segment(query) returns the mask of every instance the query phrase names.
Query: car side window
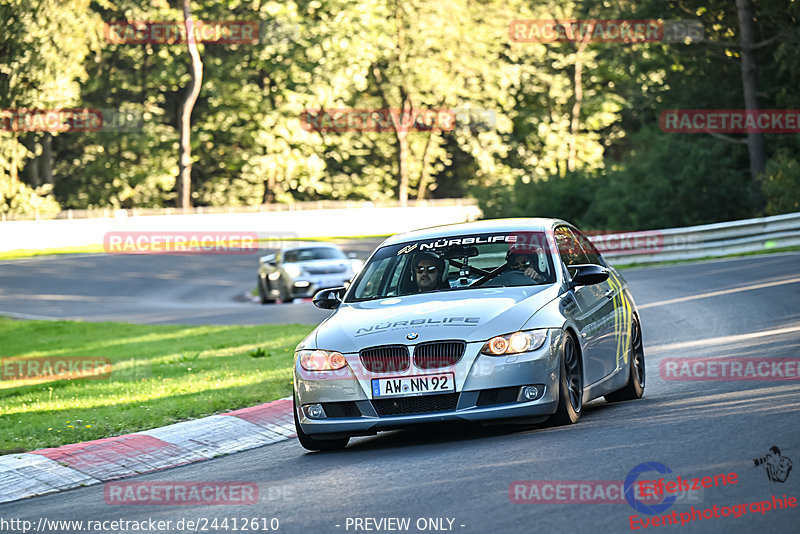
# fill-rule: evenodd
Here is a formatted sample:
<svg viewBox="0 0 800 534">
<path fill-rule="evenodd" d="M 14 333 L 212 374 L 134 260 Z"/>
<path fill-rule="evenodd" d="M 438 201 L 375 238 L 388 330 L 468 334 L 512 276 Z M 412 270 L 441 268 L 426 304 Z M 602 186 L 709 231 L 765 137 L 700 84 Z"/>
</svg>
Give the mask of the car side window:
<svg viewBox="0 0 800 534">
<path fill-rule="evenodd" d="M 583 251 L 584 251 L 589 263 L 602 266 L 605 266 L 605 262 L 596 247 L 586 235 L 576 229 L 571 229 L 572 232 L 578 240 L 582 247 Z"/>
<path fill-rule="evenodd" d="M 395 296 L 400 293 L 401 279 L 404 273 L 409 269 L 408 262 L 408 258 L 404 258 L 404 260 L 396 262 L 394 271 L 391 276 L 387 285 L 388 292 L 386 292 L 387 296 Z"/>
<path fill-rule="evenodd" d="M 387 258 L 379 262 L 373 262 L 368 268 L 363 276 L 367 280 L 365 284 L 360 285 L 356 293 L 356 298 L 371 298 L 376 296 L 381 288 L 381 283 L 386 276 L 387 270 L 392 262 L 393 258 Z"/>
<path fill-rule="evenodd" d="M 554 233 L 557 247 L 562 260 L 568 269 L 570 276 L 574 275 L 575 271 L 571 266 L 590 263 L 589 259 L 580 244 L 578 240 L 568 227 L 561 226 L 556 228 Z"/>
</svg>

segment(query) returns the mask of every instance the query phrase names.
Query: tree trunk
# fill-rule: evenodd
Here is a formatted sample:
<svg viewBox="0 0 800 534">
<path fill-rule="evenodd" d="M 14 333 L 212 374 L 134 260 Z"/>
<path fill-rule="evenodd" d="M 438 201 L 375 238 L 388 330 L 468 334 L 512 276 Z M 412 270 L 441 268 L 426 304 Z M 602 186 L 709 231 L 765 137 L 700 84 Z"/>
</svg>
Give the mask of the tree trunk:
<svg viewBox="0 0 800 534">
<path fill-rule="evenodd" d="M 263 204 L 270 204 L 275 202 L 275 191 L 277 183 L 276 175 L 277 171 L 270 171 L 265 184 L 265 188 L 263 198 Z"/>
<path fill-rule="evenodd" d="M 53 177 L 53 162 L 52 139 L 52 134 L 46 131 L 44 134 L 43 142 L 42 165 L 40 171 L 40 175 L 46 184 L 54 184 Z"/>
<path fill-rule="evenodd" d="M 26 163 L 24 168 L 28 183 L 35 187 L 41 186 L 41 180 L 39 170 L 40 157 L 36 155 L 38 146 L 39 144 L 37 139 L 33 136 L 29 136 L 25 141 L 21 141 L 26 147 L 30 151 L 35 155 Z"/>
<path fill-rule="evenodd" d="M 583 95 L 582 88 L 583 53 L 587 44 L 586 39 L 578 45 L 575 58 L 574 89 L 574 103 L 572 108 L 571 119 L 569 143 L 569 153 L 567 163 L 567 169 L 572 172 L 576 169 L 578 133 L 580 122 L 580 113 Z"/>
<path fill-rule="evenodd" d="M 758 109 L 757 96 L 758 87 L 757 66 L 754 51 L 755 41 L 751 0 L 736 0 L 737 12 L 741 38 L 741 66 L 743 90 L 746 109 Z M 766 164 L 766 152 L 763 134 L 758 132 L 751 132 L 747 134 L 754 207 L 758 212 L 764 209 L 764 201 L 758 176 L 764 172 Z"/>
<path fill-rule="evenodd" d="M 407 206 L 408 197 L 409 175 L 408 163 L 410 150 L 407 131 L 403 131 L 402 121 L 398 120 L 395 128 L 398 150 L 399 175 L 398 194 L 398 198 L 402 207 Z"/>
<path fill-rule="evenodd" d="M 431 130 L 428 137 L 424 151 L 422 161 L 422 167 L 418 187 L 417 200 L 423 200 L 427 192 L 429 178 L 430 178 L 429 168 L 433 142 L 435 131 Z"/>
<path fill-rule="evenodd" d="M 191 60 L 191 82 L 181 109 L 179 124 L 180 135 L 179 158 L 178 197 L 177 202 L 180 207 L 186 209 L 191 207 L 191 114 L 201 88 L 203 72 L 203 66 L 198 52 L 194 34 L 194 26 L 190 4 L 190 0 L 183 0 L 184 24 L 188 49 Z"/>
<path fill-rule="evenodd" d="M 409 175 L 408 163 L 410 152 L 408 137 L 408 132 L 406 129 L 406 117 L 410 116 L 413 106 L 407 92 L 404 87 L 400 87 L 402 109 L 400 110 L 401 116 L 395 125 L 396 134 L 398 145 L 399 173 L 398 198 L 402 207 L 407 206 L 408 197 Z M 396 4 L 396 9 L 395 13 L 397 28 L 397 58 L 401 71 L 406 63 L 405 52 L 405 32 L 401 2 L 398 0 Z"/>
</svg>

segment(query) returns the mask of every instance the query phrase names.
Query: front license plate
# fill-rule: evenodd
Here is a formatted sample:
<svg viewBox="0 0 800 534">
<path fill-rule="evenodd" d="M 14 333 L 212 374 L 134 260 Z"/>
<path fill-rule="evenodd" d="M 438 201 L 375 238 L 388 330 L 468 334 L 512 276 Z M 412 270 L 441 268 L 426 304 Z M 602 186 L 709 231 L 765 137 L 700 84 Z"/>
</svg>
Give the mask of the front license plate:
<svg viewBox="0 0 800 534">
<path fill-rule="evenodd" d="M 446 392 L 455 392 L 454 373 L 444 373 L 440 374 L 397 378 L 371 379 L 373 398 L 406 395 Z"/>
</svg>

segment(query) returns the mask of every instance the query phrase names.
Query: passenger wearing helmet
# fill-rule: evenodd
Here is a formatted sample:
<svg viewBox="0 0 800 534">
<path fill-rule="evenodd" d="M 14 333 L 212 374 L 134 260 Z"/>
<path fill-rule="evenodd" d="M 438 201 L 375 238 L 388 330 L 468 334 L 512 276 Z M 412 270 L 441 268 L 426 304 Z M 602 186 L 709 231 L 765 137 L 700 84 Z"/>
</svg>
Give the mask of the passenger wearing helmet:
<svg viewBox="0 0 800 534">
<path fill-rule="evenodd" d="M 539 264 L 539 259 L 543 253 L 543 249 L 537 245 L 513 245 L 509 250 L 506 256 L 507 268 L 510 271 L 516 271 L 522 273 L 536 282 L 541 283 L 545 281 L 544 273 L 540 272 L 537 268 Z"/>
</svg>

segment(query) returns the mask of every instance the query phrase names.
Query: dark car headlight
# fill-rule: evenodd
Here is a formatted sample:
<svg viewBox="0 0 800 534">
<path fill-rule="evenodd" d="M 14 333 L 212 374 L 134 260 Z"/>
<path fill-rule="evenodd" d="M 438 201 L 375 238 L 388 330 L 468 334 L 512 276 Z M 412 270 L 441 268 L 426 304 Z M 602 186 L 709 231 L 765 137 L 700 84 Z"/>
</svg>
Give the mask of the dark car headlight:
<svg viewBox="0 0 800 534">
<path fill-rule="evenodd" d="M 481 349 L 481 353 L 492 356 L 498 356 L 521 353 L 538 349 L 543 345 L 547 335 L 547 331 L 543 329 L 520 332 L 516 332 L 509 334 L 494 337 L 487 341 Z"/>
<path fill-rule="evenodd" d="M 318 350 L 303 350 L 299 351 L 298 356 L 302 368 L 308 371 L 325 371 L 341 369 L 347 365 L 346 360 L 341 352 L 336 351 Z"/>
</svg>

